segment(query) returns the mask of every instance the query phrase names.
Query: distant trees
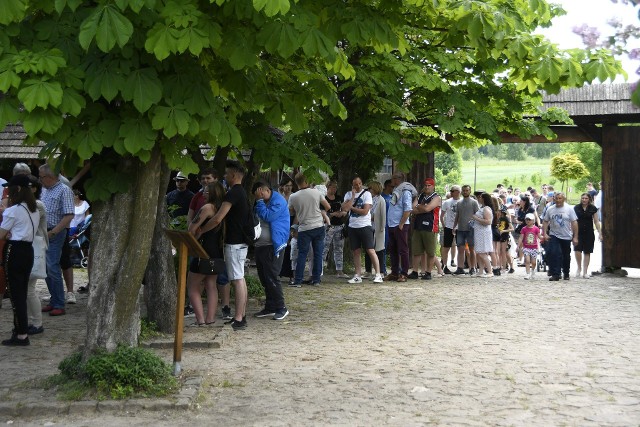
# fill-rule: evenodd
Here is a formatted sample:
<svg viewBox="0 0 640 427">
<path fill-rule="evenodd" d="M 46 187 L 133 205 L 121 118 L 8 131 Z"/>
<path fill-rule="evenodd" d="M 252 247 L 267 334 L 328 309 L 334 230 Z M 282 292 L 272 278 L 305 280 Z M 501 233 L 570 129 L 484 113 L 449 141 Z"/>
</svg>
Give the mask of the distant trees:
<svg viewBox="0 0 640 427">
<path fill-rule="evenodd" d="M 504 143 L 506 144 L 487 145 L 476 148 L 469 148 L 461 150 L 461 155 L 463 160 L 469 160 L 473 158 L 473 152 L 478 151 L 487 157 L 490 157 L 502 160 L 525 160 L 527 156 L 537 158 L 549 158 L 561 151 L 561 144 L 557 143 Z"/>
<path fill-rule="evenodd" d="M 602 151 L 600 146 L 596 143 L 574 143 L 564 144 L 562 147 L 562 153 L 573 154 L 583 163 L 587 170 L 587 174 L 576 182 L 576 188 L 584 188 L 587 182 L 597 183 L 601 180 L 602 172 Z"/>
<path fill-rule="evenodd" d="M 564 191 L 566 182 L 571 179 L 579 179 L 588 176 L 589 172 L 585 166 L 580 160 L 577 155 L 568 153 L 554 156 L 551 161 L 551 165 L 550 169 L 552 176 L 558 179 L 562 182 L 562 191 Z"/>
</svg>

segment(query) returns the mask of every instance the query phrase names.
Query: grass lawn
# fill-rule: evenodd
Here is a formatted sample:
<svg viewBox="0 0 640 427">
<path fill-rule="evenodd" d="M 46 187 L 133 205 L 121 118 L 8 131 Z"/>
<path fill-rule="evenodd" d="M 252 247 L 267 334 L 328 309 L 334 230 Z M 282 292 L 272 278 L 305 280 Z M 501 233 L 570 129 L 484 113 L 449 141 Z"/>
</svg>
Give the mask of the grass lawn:
<svg viewBox="0 0 640 427">
<path fill-rule="evenodd" d="M 556 190 L 561 190 L 562 185 L 558 180 L 552 177 L 549 170 L 551 161 L 550 159 L 531 158 L 521 161 L 498 160 L 493 158 L 480 158 L 477 163 L 477 170 L 474 166 L 474 160 L 463 161 L 462 172 L 462 184 L 468 184 L 475 188 L 482 189 L 491 193 L 498 183 L 519 187 L 523 192 L 529 186 L 535 187 L 540 191 L 543 182 L 554 186 Z M 572 191 L 567 192 L 565 187 L 565 193 L 569 193 L 569 203 L 576 203 L 584 189 L 576 189 L 571 181 L 569 185 Z M 475 185 L 474 187 L 474 168 L 475 170 Z"/>
</svg>

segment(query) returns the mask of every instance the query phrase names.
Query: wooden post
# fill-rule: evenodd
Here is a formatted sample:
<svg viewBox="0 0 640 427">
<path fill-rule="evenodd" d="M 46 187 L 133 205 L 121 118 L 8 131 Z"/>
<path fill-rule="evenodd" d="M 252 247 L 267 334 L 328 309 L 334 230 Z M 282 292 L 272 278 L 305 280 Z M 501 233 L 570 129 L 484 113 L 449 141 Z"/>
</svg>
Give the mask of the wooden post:
<svg viewBox="0 0 640 427">
<path fill-rule="evenodd" d="M 173 373 L 176 377 L 181 371 L 181 362 L 183 335 L 185 294 L 187 270 L 188 255 L 203 258 L 209 258 L 209 256 L 192 234 L 186 231 L 170 230 L 164 230 L 177 250 L 179 255 L 177 300 L 175 329 L 174 350 L 174 366 Z"/>
</svg>

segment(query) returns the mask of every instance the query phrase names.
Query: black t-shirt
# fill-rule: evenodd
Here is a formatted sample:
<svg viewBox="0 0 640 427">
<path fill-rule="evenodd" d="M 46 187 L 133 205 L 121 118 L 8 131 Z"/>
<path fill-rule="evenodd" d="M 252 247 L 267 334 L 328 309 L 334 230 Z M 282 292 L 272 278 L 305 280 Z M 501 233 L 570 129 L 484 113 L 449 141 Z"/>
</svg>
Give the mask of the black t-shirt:
<svg viewBox="0 0 640 427">
<path fill-rule="evenodd" d="M 598 212 L 598 208 L 591 204 L 590 203 L 587 207 L 585 211 L 580 204 L 574 206 L 574 210 L 577 216 L 577 220 L 579 232 L 589 232 L 593 233 L 593 215 Z"/>
<path fill-rule="evenodd" d="M 189 205 L 194 195 L 191 191 L 187 190 L 183 191 L 180 191 L 176 189 L 167 194 L 166 198 L 167 206 L 177 205 L 179 208 L 172 211 L 171 213 L 171 217 L 174 218 L 178 216 L 183 216 L 188 214 Z"/>
<path fill-rule="evenodd" d="M 246 221 L 248 216 L 248 204 L 247 195 L 242 185 L 239 184 L 232 186 L 226 194 L 224 201 L 230 203 L 232 206 L 230 210 L 225 217 L 226 229 L 225 244 L 241 244 L 245 243 L 242 231 L 242 227 Z"/>
<path fill-rule="evenodd" d="M 336 194 L 334 200 L 329 199 L 326 195 L 325 198 L 330 206 L 330 210 L 326 213 L 329 214 L 336 212 L 340 212 L 341 208 L 341 205 L 343 201 L 343 197 Z M 344 224 L 344 217 L 330 217 L 330 223 L 335 226 Z"/>
</svg>

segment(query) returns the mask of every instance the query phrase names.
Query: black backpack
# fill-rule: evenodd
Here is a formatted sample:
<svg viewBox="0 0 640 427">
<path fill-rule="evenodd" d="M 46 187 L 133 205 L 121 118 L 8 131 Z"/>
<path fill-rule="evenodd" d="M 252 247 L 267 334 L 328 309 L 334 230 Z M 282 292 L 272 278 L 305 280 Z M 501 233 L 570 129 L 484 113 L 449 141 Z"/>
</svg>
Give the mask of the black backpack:
<svg viewBox="0 0 640 427">
<path fill-rule="evenodd" d="M 242 231 L 244 239 L 246 244 L 253 245 L 258 240 L 260 236 L 262 231 L 259 219 L 253 209 L 247 201 L 247 216 L 242 227 Z"/>
</svg>

